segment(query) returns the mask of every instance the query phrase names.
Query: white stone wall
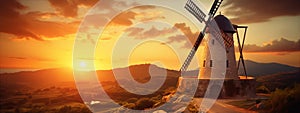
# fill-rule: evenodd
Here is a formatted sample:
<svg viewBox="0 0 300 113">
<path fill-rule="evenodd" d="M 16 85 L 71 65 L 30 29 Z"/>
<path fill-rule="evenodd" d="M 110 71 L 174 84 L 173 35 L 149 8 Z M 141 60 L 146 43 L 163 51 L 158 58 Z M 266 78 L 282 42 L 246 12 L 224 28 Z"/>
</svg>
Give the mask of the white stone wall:
<svg viewBox="0 0 300 113">
<path fill-rule="evenodd" d="M 200 63 L 200 70 L 198 78 L 201 79 L 210 79 L 211 77 L 211 71 L 213 66 L 218 65 L 218 62 L 211 58 L 210 50 L 208 44 L 209 43 L 211 43 L 212 46 L 219 46 L 215 48 L 221 48 L 226 49 L 215 43 L 219 43 L 213 38 L 212 39 L 210 34 L 209 33 L 207 38 L 208 42 L 205 45 L 204 51 L 203 52 L 201 56 Z M 233 79 L 238 80 L 238 75 L 236 61 L 235 54 L 234 45 L 227 50 L 226 51 L 226 57 L 228 58 L 224 58 L 224 62 L 227 64 L 228 62 L 228 67 L 224 67 L 226 68 L 226 72 L 225 79 Z M 234 35 L 231 33 L 227 33 L 228 36 L 232 37 Z"/>
</svg>

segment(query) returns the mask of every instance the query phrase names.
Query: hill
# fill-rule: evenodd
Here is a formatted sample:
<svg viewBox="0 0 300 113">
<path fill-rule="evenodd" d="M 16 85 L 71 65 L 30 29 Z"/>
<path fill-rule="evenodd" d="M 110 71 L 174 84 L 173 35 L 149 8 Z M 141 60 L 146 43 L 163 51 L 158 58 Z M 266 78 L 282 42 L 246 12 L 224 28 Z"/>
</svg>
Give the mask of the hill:
<svg viewBox="0 0 300 113">
<path fill-rule="evenodd" d="M 265 75 L 257 77 L 257 83 L 258 87 L 263 86 L 267 88 L 272 92 L 273 90 L 274 92 L 276 88 L 283 89 L 294 86 L 294 84 L 300 84 L 300 71 L 293 71 L 289 72 L 280 72 L 275 74 Z"/>
<path fill-rule="evenodd" d="M 43 87 L 51 85 L 57 85 L 57 83 L 72 82 L 74 82 L 73 72 L 71 69 L 63 68 L 59 68 L 55 69 L 47 69 L 35 71 L 24 71 L 13 73 L 6 73 L 0 74 L 0 82 L 1 88 L 5 88 L 12 87 L 17 88 L 17 86 L 21 88 L 28 87 Z M 130 72 L 134 79 L 139 82 L 146 82 L 151 79 L 150 78 L 150 73 L 153 74 L 160 74 L 165 73 L 169 76 L 175 77 L 179 77 L 178 71 L 170 70 L 161 68 L 155 65 L 146 64 L 142 64 L 140 65 L 136 65 L 130 66 L 127 68 L 119 68 L 112 70 L 98 70 L 96 71 L 98 75 L 99 80 L 104 81 L 115 81 L 114 72 L 123 73 L 125 73 L 128 68 Z M 84 73 L 84 77 L 88 78 L 88 76 L 91 76 L 91 72 L 81 72 Z M 119 74 L 120 78 L 124 78 L 125 80 L 125 75 Z"/>
<path fill-rule="evenodd" d="M 1 88 L 17 89 L 22 88 L 26 88 L 43 87 L 51 85 L 55 85 L 57 83 L 67 82 L 71 82 L 74 81 L 71 69 L 67 69 L 61 68 L 59 69 L 49 69 L 34 71 L 24 71 L 13 73 L 6 73 L 0 74 L 0 82 Z"/>
<path fill-rule="evenodd" d="M 277 63 L 259 63 L 249 60 L 245 60 L 246 67 L 247 73 L 248 75 L 253 76 L 267 75 L 272 74 L 283 72 L 288 72 L 298 70 L 300 70 L 300 68 Z M 243 74 L 244 72 L 242 66 L 240 66 L 239 70 L 239 74 Z"/>
<path fill-rule="evenodd" d="M 53 86 L 58 85 L 64 83 L 70 83 L 74 86 L 74 81 L 73 72 L 71 69 L 63 68 L 57 69 L 49 69 L 34 71 L 25 71 L 13 73 L 6 73 L 0 74 L 0 82 L 1 88 L 7 89 L 7 88 L 11 89 L 30 88 L 28 87 L 35 88 L 35 87 L 39 88 L 51 85 Z M 104 81 L 115 81 L 114 72 L 121 73 L 120 77 L 125 79 L 127 77 L 121 74 L 125 73 L 128 69 L 135 80 L 139 82 L 144 83 L 150 80 L 150 73 L 158 75 L 162 74 L 167 73 L 168 76 L 172 78 L 176 78 L 180 76 L 180 74 L 178 71 L 165 69 L 154 65 L 146 64 L 141 64 L 139 65 L 134 65 L 127 68 L 119 68 L 112 70 L 97 70 L 99 80 Z M 278 73 L 282 73 L 294 71 L 299 71 L 300 68 L 290 66 L 276 63 L 259 63 L 248 60 L 245 61 L 248 75 L 258 76 L 265 75 L 270 75 Z M 188 75 L 193 75 L 199 72 L 193 70 L 186 73 Z M 85 76 L 82 76 L 86 78 L 92 73 L 88 72 L 84 72 Z M 239 73 L 243 72 L 241 67 Z"/>
<path fill-rule="evenodd" d="M 15 108 L 14 106 L 18 106 L 18 108 L 22 108 L 23 112 L 35 112 L 56 111 L 62 109 L 66 107 L 73 107 L 77 109 L 86 111 L 88 109 L 82 106 L 84 106 L 76 87 L 75 86 L 75 82 L 73 76 L 73 71 L 70 69 L 45 69 L 47 70 L 31 71 L 26 71 L 14 73 L 8 73 L 0 74 L 0 108 L 1 106 L 0 112 L 15 112 L 20 110 Z M 180 73 L 177 71 L 165 69 L 154 65 L 146 64 L 130 66 L 127 68 L 120 68 L 112 70 L 97 70 L 98 79 L 106 93 L 116 102 L 123 105 L 130 98 L 134 100 L 145 99 L 150 101 L 162 103 L 162 96 L 167 95 L 175 89 Z M 120 73 L 122 74 L 118 75 L 123 81 L 127 81 L 126 73 L 125 73 L 128 69 L 135 80 L 142 83 L 150 80 L 150 74 L 156 76 L 153 80 L 160 79 L 161 75 L 166 74 L 166 79 L 162 85 L 158 90 L 151 94 L 145 95 L 137 95 L 129 92 L 124 89 L 119 85 L 114 76 L 114 72 Z M 81 77 L 89 78 L 91 72 L 81 72 L 81 74 L 85 74 Z M 97 97 L 102 95 L 100 94 L 94 94 L 87 99 L 92 100 Z M 85 84 L 89 88 L 93 90 L 94 86 L 89 86 L 89 84 Z M 37 109 L 34 109 L 38 107 L 31 107 L 34 106 L 41 106 Z M 138 90 L 142 89 L 134 86 Z M 149 90 L 148 86 L 145 90 Z"/>
</svg>

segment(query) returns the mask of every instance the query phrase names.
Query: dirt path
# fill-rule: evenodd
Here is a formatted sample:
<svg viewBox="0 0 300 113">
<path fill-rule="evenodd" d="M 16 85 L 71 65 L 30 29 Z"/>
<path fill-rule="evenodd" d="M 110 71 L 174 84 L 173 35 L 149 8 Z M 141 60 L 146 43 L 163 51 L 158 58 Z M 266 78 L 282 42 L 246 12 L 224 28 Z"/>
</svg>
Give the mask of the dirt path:
<svg viewBox="0 0 300 113">
<path fill-rule="evenodd" d="M 225 103 L 229 101 L 233 101 L 232 99 L 228 100 L 230 99 L 218 99 L 208 112 L 209 113 L 258 113 L 255 111 L 253 111 L 237 107 L 227 104 Z M 200 102 L 203 100 L 199 98 L 200 99 L 196 99 L 195 101 Z"/>
</svg>

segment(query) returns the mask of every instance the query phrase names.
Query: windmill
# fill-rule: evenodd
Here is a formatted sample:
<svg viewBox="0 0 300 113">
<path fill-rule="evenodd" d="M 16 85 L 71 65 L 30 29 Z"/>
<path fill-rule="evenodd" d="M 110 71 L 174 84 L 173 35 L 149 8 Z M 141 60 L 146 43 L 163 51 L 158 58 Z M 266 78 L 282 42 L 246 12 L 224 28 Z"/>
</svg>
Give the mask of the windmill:
<svg viewBox="0 0 300 113">
<path fill-rule="evenodd" d="M 243 53 L 244 44 L 247 30 L 248 26 L 241 26 L 232 24 L 228 18 L 223 15 L 214 16 L 221 4 L 223 0 L 215 0 L 209 12 L 207 21 L 205 20 L 206 16 L 200 9 L 192 0 L 188 0 L 184 8 L 197 18 L 196 19 L 202 23 L 204 22 L 205 26 L 198 36 L 196 41 L 192 49 L 188 55 L 180 69 L 181 72 L 186 72 L 189 65 L 206 33 L 207 33 L 208 37 L 207 36 L 208 43 L 204 49 L 204 53 L 202 59 L 199 60 L 204 62 L 201 68 L 200 66 L 200 76 L 198 75 L 199 82 L 196 84 L 190 84 L 195 78 L 193 77 L 189 78 L 179 77 L 179 86 L 182 91 L 189 91 L 184 89 L 189 89 L 191 85 L 197 86 L 197 92 L 195 93 L 195 97 L 204 97 L 206 96 L 210 98 L 227 97 L 236 97 L 234 96 L 243 97 L 249 97 L 251 98 L 256 96 L 255 89 L 256 80 L 252 77 L 247 79 L 248 76 L 246 70 Z M 213 67 L 215 66 L 217 67 L 222 65 L 220 65 L 226 63 L 226 70 L 225 79 L 221 77 L 212 75 L 212 69 L 217 69 Z M 225 50 L 226 57 L 222 60 L 218 59 L 213 59 L 210 53 L 210 46 L 216 50 Z M 238 44 L 239 56 L 238 64 L 237 65 L 235 54 L 234 37 L 234 33 L 236 33 L 237 40 Z M 240 63 L 242 63 L 243 69 L 246 76 L 246 80 L 238 76 L 238 70 L 240 66 Z M 244 35 L 242 40 L 240 39 L 239 30 L 244 28 Z M 217 24 L 218 28 L 213 27 L 214 22 Z M 215 44 L 216 41 L 220 44 Z M 221 61 L 227 61 L 225 62 L 219 62 Z M 206 104 L 203 104 L 205 108 Z"/>
<path fill-rule="evenodd" d="M 209 23 L 210 23 L 215 14 L 219 8 L 223 0 L 215 0 L 209 12 L 208 17 L 209 15 L 208 20 L 205 20 L 206 15 L 205 14 L 204 12 L 200 10 L 200 9 L 192 0 L 188 0 L 186 4 L 185 5 L 185 9 L 188 11 L 197 18 L 200 22 L 200 23 L 204 22 L 205 23 L 205 27 L 203 29 L 200 33 L 192 49 L 188 55 L 188 56 L 183 64 L 180 69 L 181 72 L 185 72 L 187 69 L 198 48 L 203 39 L 205 35 L 205 33 Z"/>
<path fill-rule="evenodd" d="M 186 4 L 185 5 L 185 9 L 191 13 L 194 16 L 202 23 L 203 21 L 205 24 L 205 26 L 202 31 L 199 35 L 192 49 L 180 69 L 181 72 L 185 72 L 187 69 L 199 46 L 201 42 L 205 35 L 206 31 L 209 26 L 210 29 L 209 30 L 210 34 L 215 38 L 211 40 L 216 40 L 220 43 L 225 43 L 223 44 L 225 45 L 221 44 L 226 51 L 227 58 L 226 63 L 226 74 L 225 78 L 230 79 L 238 79 L 238 70 L 240 66 L 240 63 L 242 63 L 243 69 L 247 79 L 247 75 L 243 54 L 243 49 L 247 30 L 248 26 L 243 26 L 233 25 L 225 16 L 220 14 L 215 17 L 214 16 L 217 11 L 219 8 L 223 0 L 215 0 L 209 12 L 208 17 L 209 15 L 208 20 L 205 20 L 206 16 L 200 9 L 192 0 L 188 0 Z M 200 75 L 204 78 L 211 78 L 207 75 L 210 75 L 210 68 L 212 67 L 213 61 L 211 58 L 206 58 L 203 62 L 203 67 L 205 68 L 200 69 Z M 234 46 L 233 35 L 235 32 L 236 34 L 238 43 L 239 57 L 238 63 L 236 67 L 236 62 Z M 219 33 L 218 29 L 211 27 L 210 27 L 210 23 L 213 19 L 218 24 L 221 33 Z M 244 29 L 244 36 L 241 44 L 240 37 L 238 31 L 240 31 L 237 29 Z M 205 51 L 207 56 L 208 53 L 209 51 L 207 47 Z M 211 66 L 209 66 L 205 67 L 206 64 Z"/>
</svg>

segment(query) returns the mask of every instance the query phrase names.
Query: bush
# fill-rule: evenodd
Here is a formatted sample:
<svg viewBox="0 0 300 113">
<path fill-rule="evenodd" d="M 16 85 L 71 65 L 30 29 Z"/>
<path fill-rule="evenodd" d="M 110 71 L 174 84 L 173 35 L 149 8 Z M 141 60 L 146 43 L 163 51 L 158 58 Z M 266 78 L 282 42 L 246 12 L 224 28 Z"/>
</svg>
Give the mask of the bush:
<svg viewBox="0 0 300 113">
<path fill-rule="evenodd" d="M 163 93 L 164 97 L 166 95 L 175 94 L 176 92 L 176 88 L 174 87 L 170 87 L 166 89 L 165 89 Z"/>
<path fill-rule="evenodd" d="M 269 94 L 270 92 L 270 90 L 264 85 L 262 85 L 256 88 L 256 93 L 262 93 Z"/>
<path fill-rule="evenodd" d="M 300 108 L 297 106 L 300 105 L 300 84 L 296 84 L 298 85 L 294 85 L 293 89 L 287 88 L 283 90 L 279 89 L 276 89 L 276 91 L 272 93 L 270 99 L 266 102 L 265 103 L 269 112 L 284 113 L 292 112 L 296 112 L 300 110 Z"/>
<path fill-rule="evenodd" d="M 72 110 L 70 106 L 63 106 L 63 107 L 59 109 L 59 113 L 70 113 L 71 111 Z"/>
<path fill-rule="evenodd" d="M 152 108 L 156 102 L 148 98 L 143 98 L 139 99 L 136 103 L 136 109 L 139 110 L 143 110 L 148 108 Z"/>
<path fill-rule="evenodd" d="M 129 109 L 133 109 L 137 106 L 133 103 L 126 103 L 128 104 L 124 104 L 123 106 Z"/>
<path fill-rule="evenodd" d="M 198 108 L 194 105 L 192 105 L 191 103 L 187 106 L 186 110 L 188 110 L 188 112 L 193 113 L 198 113 L 199 112 Z"/>
<path fill-rule="evenodd" d="M 135 98 L 131 98 L 126 101 L 126 102 L 130 103 L 134 103 L 139 99 Z"/>
</svg>

